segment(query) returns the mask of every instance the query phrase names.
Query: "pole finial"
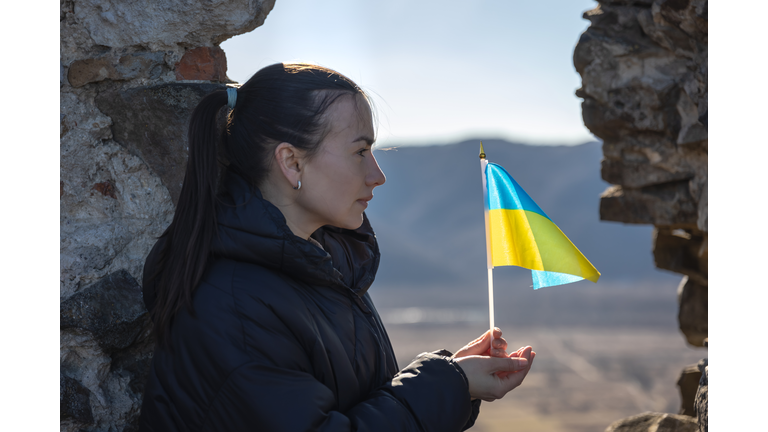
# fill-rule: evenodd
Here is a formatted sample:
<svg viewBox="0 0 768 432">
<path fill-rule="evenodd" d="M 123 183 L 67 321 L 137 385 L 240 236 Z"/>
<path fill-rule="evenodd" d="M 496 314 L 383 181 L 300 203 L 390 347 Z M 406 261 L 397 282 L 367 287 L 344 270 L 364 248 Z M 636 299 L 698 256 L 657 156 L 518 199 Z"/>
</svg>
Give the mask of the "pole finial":
<svg viewBox="0 0 768 432">
<path fill-rule="evenodd" d="M 486 158 L 486 154 L 485 154 L 483 146 L 482 141 L 480 141 L 480 152 L 479 157 L 480 159 L 484 159 Z"/>
</svg>

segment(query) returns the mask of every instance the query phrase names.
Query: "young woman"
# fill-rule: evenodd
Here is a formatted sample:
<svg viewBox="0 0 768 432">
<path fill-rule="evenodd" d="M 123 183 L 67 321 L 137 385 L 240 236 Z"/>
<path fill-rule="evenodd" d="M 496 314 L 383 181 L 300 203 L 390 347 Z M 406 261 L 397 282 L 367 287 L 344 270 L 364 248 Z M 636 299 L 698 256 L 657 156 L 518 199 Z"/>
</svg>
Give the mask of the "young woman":
<svg viewBox="0 0 768 432">
<path fill-rule="evenodd" d="M 421 355 L 399 372 L 390 341 L 368 293 L 380 261 L 378 243 L 364 212 L 376 188 L 386 181 L 371 151 L 374 137 L 371 109 L 366 94 L 348 78 L 332 70 L 309 64 L 276 64 L 258 71 L 244 86 L 210 93 L 196 107 L 190 122 L 188 167 L 173 222 L 152 250 L 145 265 L 144 296 L 154 322 L 157 346 L 143 400 L 140 431 L 326 430 L 331 431 L 459 431 L 470 427 L 478 415 L 480 400 L 497 400 L 522 382 L 535 355 L 529 346 L 507 355 L 507 345 L 497 328 L 492 351 L 489 331 L 453 355 L 445 350 Z M 223 133 L 217 132 L 217 114 L 226 105 L 230 110 Z"/>
</svg>

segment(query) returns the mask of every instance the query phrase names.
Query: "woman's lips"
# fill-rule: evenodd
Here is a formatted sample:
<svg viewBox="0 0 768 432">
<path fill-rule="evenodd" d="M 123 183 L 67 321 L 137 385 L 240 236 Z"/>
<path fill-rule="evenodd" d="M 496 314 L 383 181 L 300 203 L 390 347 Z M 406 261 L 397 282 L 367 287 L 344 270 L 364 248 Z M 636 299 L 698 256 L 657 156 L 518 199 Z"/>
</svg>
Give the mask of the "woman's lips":
<svg viewBox="0 0 768 432">
<path fill-rule="evenodd" d="M 368 197 L 357 200 L 357 202 L 361 203 L 366 209 L 368 205 L 368 201 L 370 201 L 373 197 L 374 196 L 369 196 L 371 197 Z"/>
</svg>

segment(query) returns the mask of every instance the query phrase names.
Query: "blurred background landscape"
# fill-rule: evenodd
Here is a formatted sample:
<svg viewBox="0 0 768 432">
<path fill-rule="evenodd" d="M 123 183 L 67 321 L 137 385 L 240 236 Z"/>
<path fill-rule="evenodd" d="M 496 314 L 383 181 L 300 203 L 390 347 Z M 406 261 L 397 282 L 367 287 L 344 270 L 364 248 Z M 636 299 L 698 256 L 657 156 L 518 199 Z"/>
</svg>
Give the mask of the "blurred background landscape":
<svg viewBox="0 0 768 432">
<path fill-rule="evenodd" d="M 535 364 L 523 385 L 499 401 L 483 404 L 476 429 L 483 431 L 600 431 L 613 421 L 645 411 L 678 412 L 681 400 L 675 383 L 682 365 L 691 364 L 706 356 L 706 349 L 687 347 L 678 327 L 676 292 L 681 276 L 654 268 L 651 247 L 652 226 L 601 222 L 598 216 L 599 194 L 608 186 L 600 177 L 601 147 L 597 141 L 574 146 L 533 146 L 492 139 L 483 140 L 488 159 L 503 166 L 603 274 L 597 284 L 587 281 L 533 291 L 530 271 L 515 267 L 497 267 L 494 271 L 496 325 L 501 328 L 512 349 L 531 344 L 537 353 Z M 374 152 L 388 182 L 374 190 L 374 198 L 367 212 L 381 245 L 382 259 L 377 279 L 370 291 L 389 332 L 401 367 L 421 352 L 446 348 L 453 352 L 488 329 L 488 300 L 481 183 L 478 154 L 479 139 L 446 145 L 381 149 Z"/>
</svg>

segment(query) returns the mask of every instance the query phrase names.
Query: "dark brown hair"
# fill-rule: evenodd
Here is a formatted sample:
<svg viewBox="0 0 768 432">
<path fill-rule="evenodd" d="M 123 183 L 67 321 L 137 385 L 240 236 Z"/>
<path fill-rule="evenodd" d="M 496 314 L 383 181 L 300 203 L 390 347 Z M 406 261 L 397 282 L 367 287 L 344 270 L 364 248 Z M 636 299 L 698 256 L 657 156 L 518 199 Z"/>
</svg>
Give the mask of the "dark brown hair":
<svg viewBox="0 0 768 432">
<path fill-rule="evenodd" d="M 193 315 L 192 296 L 206 268 L 210 254 L 211 241 L 216 230 L 216 198 L 219 174 L 219 155 L 225 160 L 223 170 L 238 173 L 255 188 L 266 178 L 276 144 L 287 142 L 305 151 L 308 158 L 314 154 L 327 132 L 323 114 L 339 98 L 346 95 L 366 95 L 356 84 L 338 72 L 320 66 L 301 63 L 279 63 L 261 69 L 237 90 L 236 104 L 227 117 L 226 125 L 220 133 L 217 127 L 218 112 L 229 102 L 226 90 L 217 90 L 204 97 L 192 113 L 188 132 L 189 154 L 184 181 L 172 223 L 160 237 L 166 241 L 159 255 L 157 269 L 151 278 L 157 281 L 155 303 L 151 313 L 158 342 L 169 348 L 167 337 L 174 317 L 182 307 L 187 307 Z"/>
</svg>

